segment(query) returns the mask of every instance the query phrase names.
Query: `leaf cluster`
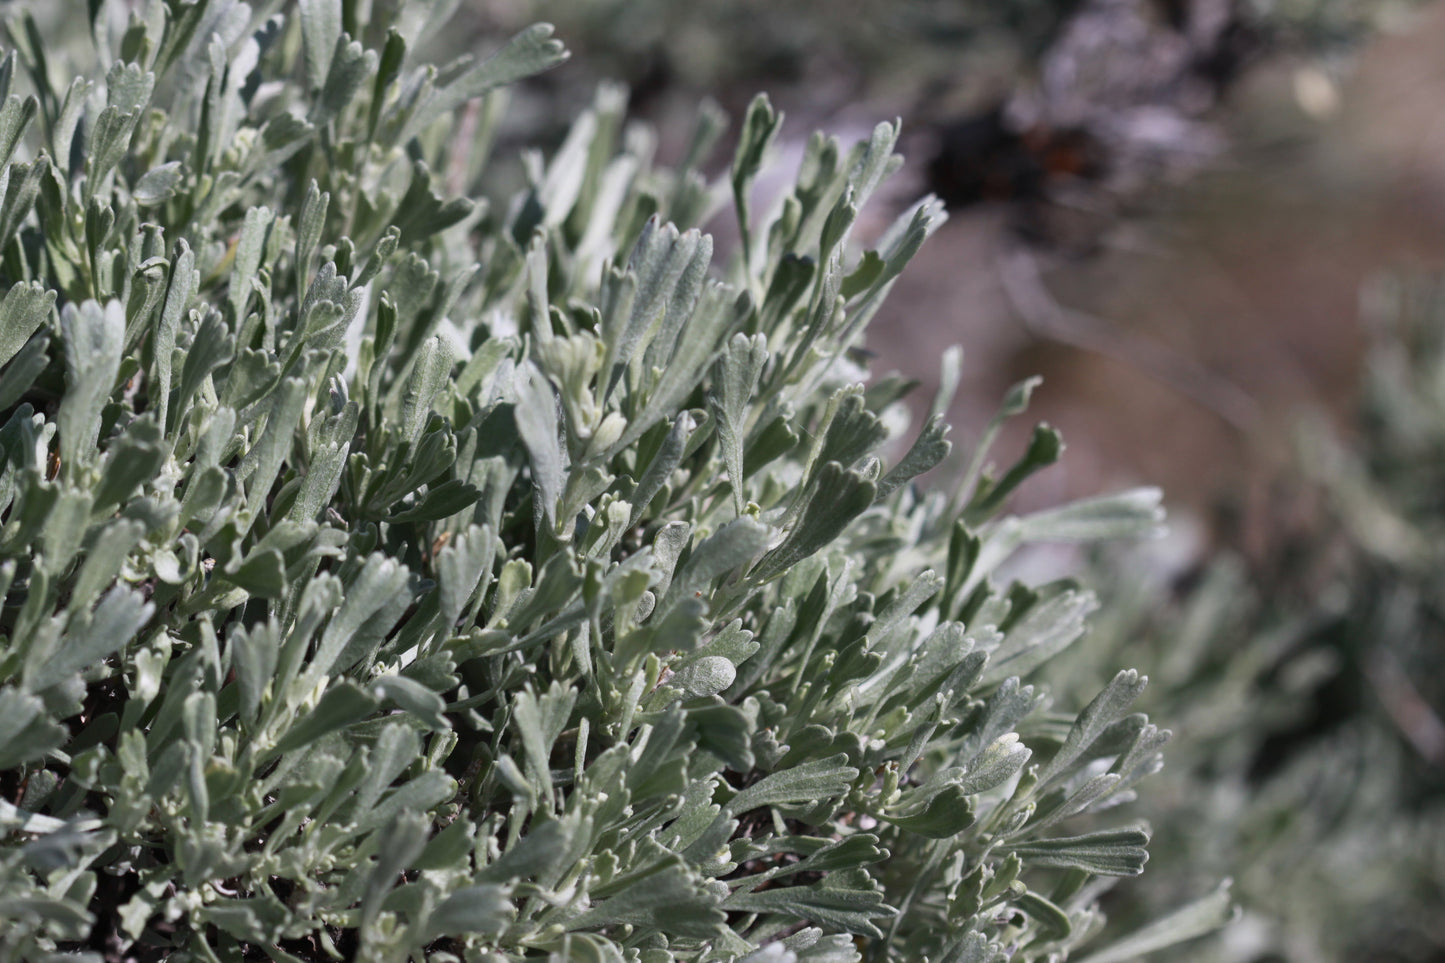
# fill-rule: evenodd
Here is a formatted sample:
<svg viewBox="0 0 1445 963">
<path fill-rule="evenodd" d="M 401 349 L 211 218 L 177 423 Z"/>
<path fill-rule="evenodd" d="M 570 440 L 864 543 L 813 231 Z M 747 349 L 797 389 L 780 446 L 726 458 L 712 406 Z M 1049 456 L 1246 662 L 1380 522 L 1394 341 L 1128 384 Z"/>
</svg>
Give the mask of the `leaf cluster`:
<svg viewBox="0 0 1445 963">
<path fill-rule="evenodd" d="M 508 84 L 566 57 L 543 24 L 489 56 L 434 67 L 412 51 L 434 4 L 293 3 L 166 0 L 90 4 L 91 65 L 17 13 L 0 68 L 0 586 L 0 959 L 102 950 L 177 960 L 973 960 L 1057 958 L 1098 931 L 1101 887 L 1142 870 L 1148 833 L 1135 824 L 1079 818 L 1129 800 L 1169 736 L 1129 709 L 1145 680 L 1123 670 L 1079 711 L 1054 711 L 1031 675 L 1080 636 L 1094 599 L 1075 584 L 1004 585 L 998 570 L 1025 543 L 1146 533 L 1158 523 L 1157 492 L 1129 492 L 1021 518 L 999 516 L 1010 491 L 1059 452 L 1055 436 L 997 474 L 981 449 L 959 491 L 925 493 L 911 483 L 950 451 L 937 416 L 892 465 L 883 460 L 906 382 L 864 379 L 851 351 L 905 263 L 943 219 L 936 201 L 918 202 L 861 252 L 851 233 L 860 208 L 895 167 L 896 123 L 851 148 L 815 136 L 791 191 L 771 214 L 754 211 L 752 187 L 782 120 L 763 97 L 749 108 L 725 185 L 699 173 L 724 121 L 705 111 L 680 169 L 655 168 L 649 131 L 626 125 L 622 92 L 604 87 L 552 157 L 527 156 L 528 184 L 505 206 L 475 202 Z M 713 241 L 695 228 L 730 194 L 743 240 L 731 265 L 715 266 Z"/>
</svg>

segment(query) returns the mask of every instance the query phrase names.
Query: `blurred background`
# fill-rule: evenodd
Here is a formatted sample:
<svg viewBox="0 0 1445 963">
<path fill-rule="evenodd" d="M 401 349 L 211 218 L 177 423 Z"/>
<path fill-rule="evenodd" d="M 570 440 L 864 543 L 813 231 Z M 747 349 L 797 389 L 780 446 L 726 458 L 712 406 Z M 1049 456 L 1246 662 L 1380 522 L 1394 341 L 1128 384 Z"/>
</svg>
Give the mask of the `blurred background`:
<svg viewBox="0 0 1445 963">
<path fill-rule="evenodd" d="M 958 342 L 966 351 L 962 384 L 951 414 L 957 451 L 966 455 L 1011 383 L 1042 373 L 1030 413 L 1007 426 L 1000 458 L 1016 456 L 1037 419 L 1062 429 L 1070 450 L 1018 494 L 1020 511 L 1138 483 L 1162 485 L 1173 521 L 1169 538 L 1067 562 L 1105 597 L 1094 631 L 1050 674 L 1061 708 L 1088 698 L 1120 666 L 1138 666 L 1153 678 L 1145 709 L 1177 733 L 1165 766 L 1137 803 L 1156 833 L 1147 874 L 1104 895 L 1112 925 L 1135 926 L 1232 879 L 1241 914 L 1233 926 L 1168 957 L 1208 961 L 1445 960 L 1445 358 L 1445 4 L 1358 0 L 442 0 L 455 14 L 431 42 L 454 53 L 487 48 L 531 22 L 548 19 L 575 54 L 571 62 L 517 90 L 496 152 L 498 197 L 520 176 L 516 145 L 556 142 L 602 81 L 626 85 L 630 116 L 653 127 L 659 162 L 679 161 L 709 100 L 737 119 L 758 90 L 788 114 L 775 164 L 780 192 L 815 128 L 854 142 L 881 120 L 903 117 L 906 159 L 873 229 L 924 192 L 942 196 L 952 216 L 899 279 L 867 342 L 876 371 L 896 370 L 919 382 L 918 407 L 927 407 L 944 347 Z M 723 203 L 709 225 L 726 247 L 732 208 Z M 721 176 L 730 159 L 722 147 L 704 169 Z M 931 483 L 949 484 L 947 463 Z"/>
</svg>

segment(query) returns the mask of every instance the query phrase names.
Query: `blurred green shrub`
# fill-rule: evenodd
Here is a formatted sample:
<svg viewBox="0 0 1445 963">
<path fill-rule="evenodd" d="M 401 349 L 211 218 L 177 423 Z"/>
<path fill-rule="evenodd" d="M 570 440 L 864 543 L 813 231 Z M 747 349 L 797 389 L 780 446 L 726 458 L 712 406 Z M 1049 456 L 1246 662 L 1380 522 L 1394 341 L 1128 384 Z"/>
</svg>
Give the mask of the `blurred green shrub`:
<svg viewBox="0 0 1445 963">
<path fill-rule="evenodd" d="M 1167 712 L 1187 734 L 1141 804 L 1154 831 L 1151 886 L 1119 889 L 1107 906 L 1116 919 L 1145 918 L 1230 873 L 1244 914 L 1217 937 L 1171 953 L 1171 958 L 1216 961 L 1438 960 L 1445 947 L 1445 695 L 1445 299 L 1445 279 L 1414 276 L 1387 279 L 1374 287 L 1366 301 L 1372 340 L 1358 426 L 1348 437 L 1317 423 L 1303 433 L 1294 499 L 1313 502 L 1312 522 L 1275 556 L 1251 569 L 1222 558 L 1173 588 L 1111 556 L 1098 573 L 1109 602 L 1088 641 L 1049 668 L 1050 677 L 1086 691 L 1117 658 L 1148 669 L 1152 687 L 1140 703 Z"/>
</svg>

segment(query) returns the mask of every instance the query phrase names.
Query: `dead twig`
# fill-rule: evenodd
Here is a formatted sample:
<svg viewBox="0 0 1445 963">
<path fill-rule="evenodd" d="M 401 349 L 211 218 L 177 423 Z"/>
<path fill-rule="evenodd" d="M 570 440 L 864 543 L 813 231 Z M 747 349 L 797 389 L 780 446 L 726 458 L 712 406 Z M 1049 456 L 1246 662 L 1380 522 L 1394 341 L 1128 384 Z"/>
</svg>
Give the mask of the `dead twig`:
<svg viewBox="0 0 1445 963">
<path fill-rule="evenodd" d="M 1405 738 L 1420 756 L 1432 765 L 1445 765 L 1445 724 L 1415 687 L 1401 665 L 1388 651 L 1376 651 L 1366 662 L 1366 674 L 1388 716 Z"/>
<path fill-rule="evenodd" d="M 1123 331 L 1103 318 L 1061 305 L 1045 285 L 1035 253 L 1018 246 L 999 255 L 999 270 L 1003 290 L 1017 316 L 1032 334 L 1106 357 L 1129 366 L 1198 403 L 1244 434 L 1255 430 L 1261 418 L 1261 407 L 1249 394 L 1235 384 L 1161 343 Z"/>
</svg>

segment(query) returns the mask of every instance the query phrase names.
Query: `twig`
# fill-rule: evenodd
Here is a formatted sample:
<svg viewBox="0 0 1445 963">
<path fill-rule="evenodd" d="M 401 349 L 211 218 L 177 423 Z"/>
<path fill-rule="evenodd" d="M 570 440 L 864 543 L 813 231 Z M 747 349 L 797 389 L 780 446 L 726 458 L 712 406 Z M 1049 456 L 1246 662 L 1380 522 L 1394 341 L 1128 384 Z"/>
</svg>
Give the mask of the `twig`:
<svg viewBox="0 0 1445 963">
<path fill-rule="evenodd" d="M 1366 674 L 1391 720 L 1419 755 L 1433 765 L 1445 765 L 1445 725 L 1412 683 L 1401 665 L 1390 653 L 1382 650 L 1374 652 L 1366 662 Z"/>
<path fill-rule="evenodd" d="M 1125 332 L 1102 318 L 1061 305 L 1044 284 L 1036 256 L 1026 249 L 1016 248 L 999 255 L 999 270 L 1003 289 L 1013 309 L 1032 334 L 1115 360 L 1127 365 L 1205 407 L 1240 432 L 1247 433 L 1256 428 L 1262 415 L 1258 402 L 1237 385 L 1161 343 Z"/>
</svg>

